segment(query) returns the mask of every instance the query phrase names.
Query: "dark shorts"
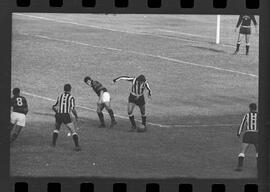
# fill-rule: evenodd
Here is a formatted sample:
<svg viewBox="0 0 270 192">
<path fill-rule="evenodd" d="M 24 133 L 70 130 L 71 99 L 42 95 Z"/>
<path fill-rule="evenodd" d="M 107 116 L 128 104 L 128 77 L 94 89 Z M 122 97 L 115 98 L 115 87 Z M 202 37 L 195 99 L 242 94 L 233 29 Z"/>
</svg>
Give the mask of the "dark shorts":
<svg viewBox="0 0 270 192">
<path fill-rule="evenodd" d="M 243 143 L 252 144 L 258 144 L 258 132 L 254 132 L 248 131 L 243 135 L 243 139 L 242 141 Z"/>
<path fill-rule="evenodd" d="M 132 94 L 130 94 L 128 100 L 129 103 L 133 103 L 139 106 L 139 107 L 145 105 L 145 100 L 144 95 L 138 96 L 140 97 L 135 96 Z"/>
<path fill-rule="evenodd" d="M 244 27 L 240 27 L 240 34 L 251 34 L 251 28 Z"/>
<path fill-rule="evenodd" d="M 62 123 L 67 124 L 71 123 L 72 121 L 70 115 L 71 114 L 65 113 L 58 113 L 56 114 L 55 115 L 56 123 L 61 125 Z"/>
</svg>

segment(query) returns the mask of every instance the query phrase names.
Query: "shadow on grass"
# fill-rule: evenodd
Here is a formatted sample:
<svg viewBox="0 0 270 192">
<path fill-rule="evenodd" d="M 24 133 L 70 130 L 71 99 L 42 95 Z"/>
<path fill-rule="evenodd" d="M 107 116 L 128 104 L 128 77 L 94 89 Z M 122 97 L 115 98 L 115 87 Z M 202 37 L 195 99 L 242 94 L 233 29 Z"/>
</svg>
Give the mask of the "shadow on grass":
<svg viewBox="0 0 270 192">
<path fill-rule="evenodd" d="M 208 47 L 196 46 L 191 46 L 191 47 L 199 49 L 213 52 L 220 53 L 227 53 L 223 50 L 220 50 Z"/>
</svg>

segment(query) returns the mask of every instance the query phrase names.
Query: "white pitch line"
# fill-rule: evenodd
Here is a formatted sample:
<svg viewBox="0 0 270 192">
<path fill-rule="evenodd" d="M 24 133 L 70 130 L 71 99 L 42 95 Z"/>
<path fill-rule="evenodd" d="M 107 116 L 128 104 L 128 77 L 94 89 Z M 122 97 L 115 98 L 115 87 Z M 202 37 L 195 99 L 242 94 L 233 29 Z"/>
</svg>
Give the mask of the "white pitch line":
<svg viewBox="0 0 270 192">
<path fill-rule="evenodd" d="M 165 29 L 157 29 L 158 31 L 170 33 L 179 34 L 188 36 L 197 37 L 206 38 L 210 40 L 214 40 L 215 39 L 209 36 L 205 36 L 196 34 L 192 34 L 178 31 L 174 31 Z"/>
<path fill-rule="evenodd" d="M 79 23 L 70 21 L 55 19 L 39 16 L 30 15 L 18 13 L 12 13 L 15 15 L 25 16 L 28 17 L 43 20 L 59 23 L 68 24 L 70 24 L 84 27 L 100 29 L 105 30 L 116 32 L 126 33 L 129 34 L 140 35 L 156 37 L 169 39 L 182 41 L 192 43 L 207 43 L 205 42 L 193 40 L 190 40 L 177 37 L 172 37 L 165 35 L 154 34 L 143 32 L 135 32 L 127 31 L 116 29 L 94 25 L 84 24 Z M 230 47 L 234 47 L 233 45 L 221 44 L 219 45 Z"/>
<path fill-rule="evenodd" d="M 192 125 L 179 124 L 165 125 L 156 123 L 148 122 L 147 123 L 147 124 L 160 127 L 163 128 L 168 128 L 185 127 L 228 127 L 237 125 L 239 124 L 213 124 L 207 125 L 203 124 L 197 125 L 196 124 Z M 51 98 L 38 95 L 24 91 L 22 91 L 22 94 L 27 95 L 29 96 L 38 98 L 49 101 L 56 102 L 56 100 Z M 96 112 L 96 109 L 91 108 L 80 105 L 77 105 L 77 107 L 83 109 L 91 111 Z M 129 119 L 128 117 L 116 114 L 114 115 L 119 118 L 128 120 Z M 134 119 L 138 122 L 140 122 L 140 120 Z M 105 114 L 108 114 L 106 111 Z"/>
<path fill-rule="evenodd" d="M 90 47 L 99 48 L 105 49 L 113 51 L 131 53 L 136 54 L 138 55 L 151 57 L 160 59 L 176 63 L 189 65 L 198 67 L 211 69 L 215 70 L 228 72 L 230 73 L 234 73 L 242 75 L 249 76 L 253 77 L 258 78 L 258 76 L 254 74 L 242 72 L 230 69 L 221 68 L 208 65 L 204 65 L 195 63 L 172 58 L 163 56 L 150 54 L 134 51 L 130 51 L 122 49 L 117 48 L 113 48 L 109 47 L 92 45 L 89 44 L 76 41 L 62 39 L 52 38 L 47 36 L 39 35 L 30 35 L 36 37 L 50 40 L 62 42 L 69 43 L 86 46 Z M 30 34 L 23 34 L 25 35 L 29 35 Z"/>
<path fill-rule="evenodd" d="M 39 98 L 44 100 L 53 101 L 51 102 L 56 102 L 56 100 L 51 98 L 42 96 L 27 92 L 23 91 L 22 90 L 22 94 L 23 94 L 34 97 Z M 154 123 L 148 122 L 147 124 L 160 127 L 164 128 L 168 128 L 171 126 L 169 125 L 165 125 Z M 81 105 L 77 105 L 77 107 L 83 109 L 91 111 L 96 112 L 96 109 L 87 107 Z M 123 119 L 128 119 L 126 120 L 130 119 L 128 117 L 116 114 L 113 114 L 117 117 Z M 141 122 L 139 120 L 135 119 L 137 122 Z M 108 114 L 106 111 L 105 114 Z"/>
</svg>

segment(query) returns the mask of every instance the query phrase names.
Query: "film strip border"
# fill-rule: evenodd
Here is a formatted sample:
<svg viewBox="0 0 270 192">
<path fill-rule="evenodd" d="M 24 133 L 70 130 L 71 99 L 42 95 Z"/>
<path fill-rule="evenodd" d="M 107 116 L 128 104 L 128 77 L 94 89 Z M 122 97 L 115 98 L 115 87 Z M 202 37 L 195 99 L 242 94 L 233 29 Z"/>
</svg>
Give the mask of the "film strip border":
<svg viewBox="0 0 270 192">
<path fill-rule="evenodd" d="M 235 181 L 227 181 L 227 183 L 212 183 L 207 181 L 201 182 L 197 181 L 192 184 L 188 183 L 178 183 L 174 181 L 151 181 L 129 182 L 113 181 L 114 180 L 104 182 L 104 181 L 89 182 L 85 181 L 81 183 L 75 179 L 71 182 L 63 181 L 56 181 L 45 183 L 47 182 L 41 181 L 32 183 L 22 182 L 15 182 L 13 191 L 18 192 L 31 192 L 40 191 L 41 188 L 45 192 L 95 192 L 99 192 L 103 191 L 110 192 L 163 192 L 167 191 L 172 192 L 202 192 L 206 191 L 211 192 L 233 192 L 237 191 L 241 192 L 255 192 L 262 191 L 262 187 L 256 183 L 249 181 L 239 183 Z"/>
<path fill-rule="evenodd" d="M 7 11 L 0 9 L 3 16 L 0 20 L 3 25 L 7 20 L 11 22 L 8 17 L 5 17 L 5 13 L 9 14 L 14 11 L 29 12 L 37 12 L 41 11 L 54 12 L 104 12 L 113 12 L 126 13 L 130 12 L 137 13 L 191 13 L 195 14 L 200 13 L 218 13 L 233 14 L 244 12 L 252 12 L 261 16 L 261 24 L 266 24 L 269 20 L 267 19 L 269 7 L 268 0 L 240 0 L 236 1 L 230 0 L 109 0 L 42 0 L 14 0 L 12 1 L 6 0 L 2 4 L 4 8 L 8 7 Z M 157 181 L 153 180 L 145 181 L 131 181 L 107 179 L 98 181 L 93 181 L 86 179 L 66 179 L 58 181 L 57 179 L 13 178 L 5 180 L 1 179 L 0 184 L 7 183 L 13 191 L 35 191 L 62 192 L 74 191 L 75 192 L 93 191 L 97 192 L 114 191 L 129 191 L 127 192 L 153 191 L 157 192 L 162 191 L 197 192 L 201 191 L 216 192 L 231 191 L 248 192 L 265 191 L 269 190 L 269 186 L 265 185 L 265 181 L 269 181 L 269 167 L 267 167 L 267 171 L 261 167 L 259 170 L 259 182 L 255 179 L 247 180 L 213 180 L 209 181 L 201 180 L 196 181 L 190 180 L 176 179 L 172 181 L 168 180 Z M 269 106 L 269 96 L 265 90 L 269 90 L 269 78 L 267 74 L 270 67 L 264 64 L 270 60 L 268 55 L 269 49 L 261 49 L 260 52 L 260 105 Z M 269 134 L 269 111 L 265 108 L 262 113 L 261 120 L 263 129 L 260 134 L 263 135 L 263 153 L 269 154 Z M 8 35 L 2 35 L 1 39 L 3 44 L 9 43 L 10 38 L 11 24 L 7 28 L 2 28 L 2 34 L 8 32 Z M 260 44 L 267 41 L 267 37 L 270 32 L 269 27 L 261 28 L 260 34 L 264 37 L 260 39 Z M 10 61 L 9 54 L 9 50 L 1 52 L 9 58 L 2 57 L 1 61 Z M 268 155 L 260 161 L 262 166 L 270 162 Z M 1 93 L 4 90 L 10 90 L 9 86 L 1 89 Z M 7 168 L 1 173 L 6 173 Z M 6 77 L 1 75 L 1 79 Z M 261 186 L 260 181 L 264 181 Z M 10 84 L 9 79 L 6 83 Z M 3 187 L 4 191 L 8 188 Z M 0 139 L 2 141 L 3 135 Z"/>
<path fill-rule="evenodd" d="M 145 6 L 146 4 L 148 8 L 160 8 L 164 5 L 166 5 L 166 1 L 164 0 L 145 0 Z M 232 1 L 226 0 L 212 0 L 212 4 L 213 8 L 220 8 L 224 9 L 228 7 Z M 194 0 L 178 0 L 178 6 L 182 8 L 194 8 L 195 4 L 195 1 L 196 1 L 196 5 L 199 1 Z M 98 3 L 102 1 L 96 0 L 81 0 L 76 3 L 80 3 L 82 7 L 97 7 L 101 4 Z M 129 5 L 133 3 L 131 0 L 115 0 L 113 1 L 114 7 L 121 8 L 125 8 L 129 7 Z M 258 9 L 260 5 L 259 0 L 245 0 L 245 7 L 248 9 Z M 61 7 L 65 6 L 66 0 L 48 0 L 47 3 L 50 7 Z M 16 3 L 18 7 L 30 7 L 33 2 L 34 5 L 35 1 L 36 0 L 17 0 Z"/>
</svg>

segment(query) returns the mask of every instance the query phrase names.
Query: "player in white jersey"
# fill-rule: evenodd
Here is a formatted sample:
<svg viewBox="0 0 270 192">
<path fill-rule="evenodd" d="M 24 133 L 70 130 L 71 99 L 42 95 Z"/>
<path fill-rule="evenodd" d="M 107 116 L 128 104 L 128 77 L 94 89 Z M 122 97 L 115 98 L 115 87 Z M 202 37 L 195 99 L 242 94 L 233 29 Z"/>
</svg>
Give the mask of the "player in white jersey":
<svg viewBox="0 0 270 192">
<path fill-rule="evenodd" d="M 245 126 L 245 132 L 243 136 L 242 143 L 242 147 L 241 151 L 238 156 L 238 164 L 236 169 L 234 170 L 237 171 L 242 171 L 245 155 L 246 151 L 250 144 L 252 144 L 255 146 L 256 152 L 256 156 L 258 160 L 258 136 L 257 117 L 257 111 L 256 113 L 257 107 L 255 103 L 251 103 L 249 106 L 250 111 L 247 113 L 246 113 L 238 130 L 237 135 L 239 138 L 241 134 L 241 133 L 244 129 Z"/>
</svg>

